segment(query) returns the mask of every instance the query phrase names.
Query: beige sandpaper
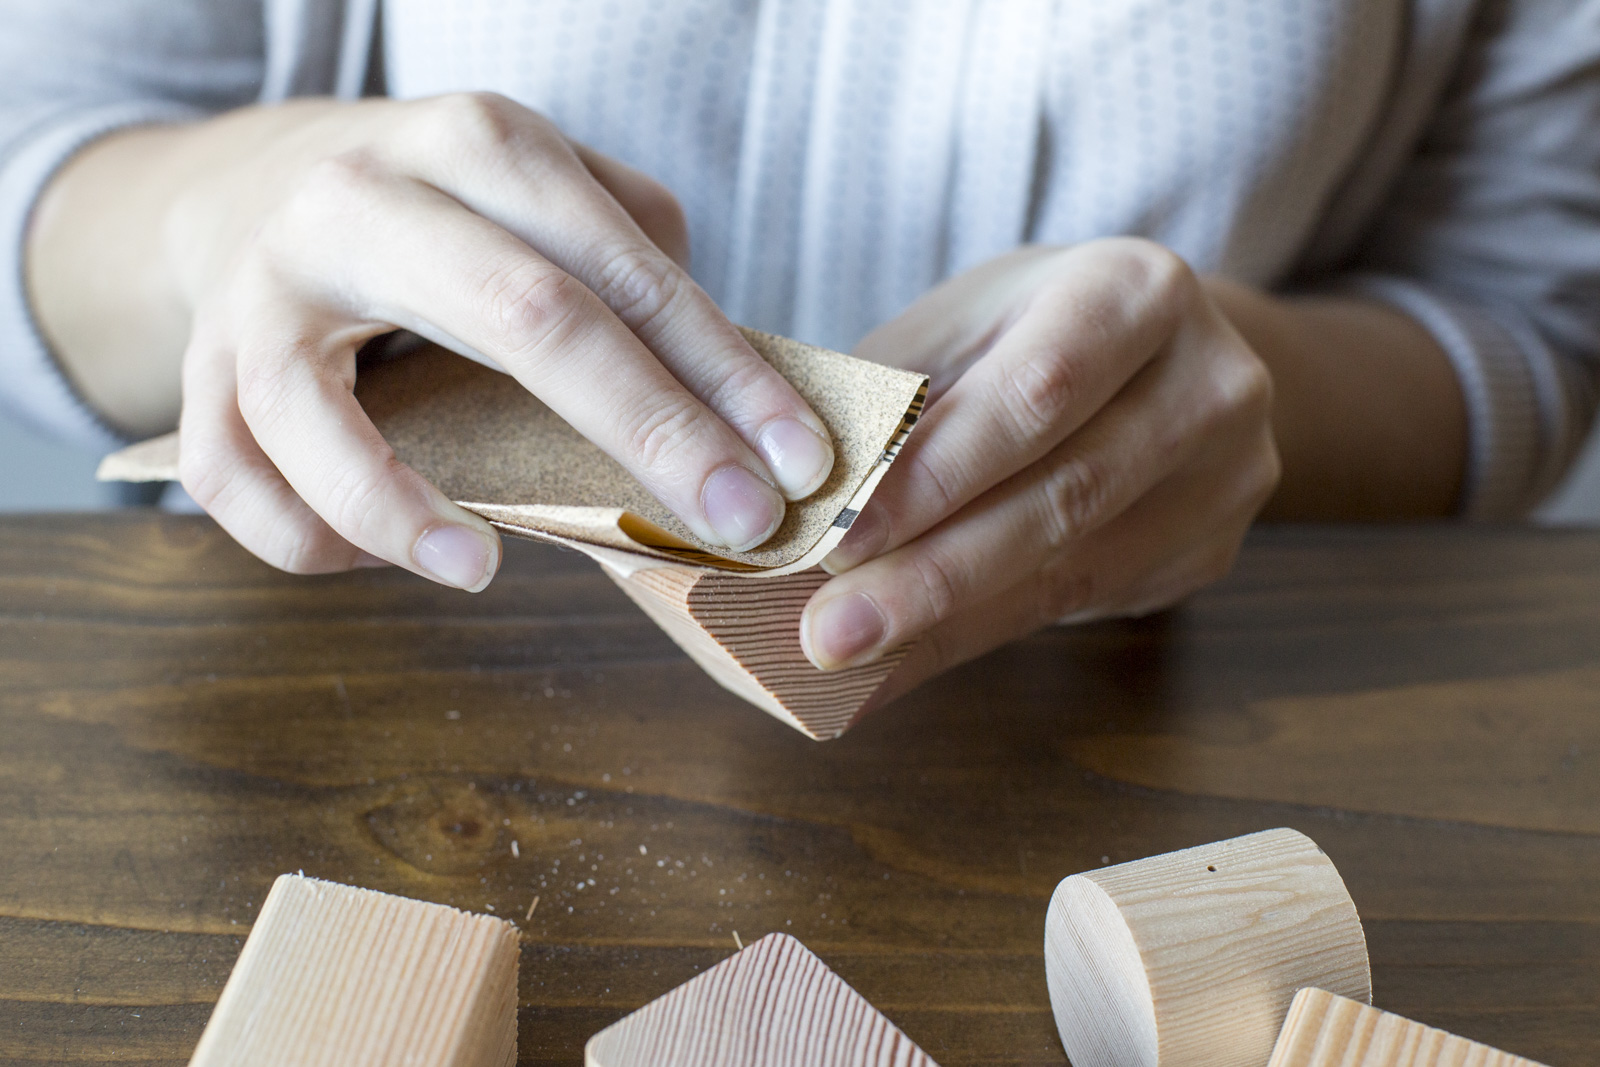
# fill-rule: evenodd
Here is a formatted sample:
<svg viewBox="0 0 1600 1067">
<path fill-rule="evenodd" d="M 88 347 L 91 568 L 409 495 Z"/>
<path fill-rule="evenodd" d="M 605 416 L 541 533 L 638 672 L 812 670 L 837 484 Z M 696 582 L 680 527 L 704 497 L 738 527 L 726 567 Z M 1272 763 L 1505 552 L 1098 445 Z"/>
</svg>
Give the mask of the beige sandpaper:
<svg viewBox="0 0 1600 1067">
<path fill-rule="evenodd" d="M 793 573 L 814 566 L 836 545 L 892 461 L 919 414 L 926 395 L 927 378 L 748 329 L 745 337 L 805 398 L 830 431 L 836 454 L 834 469 L 822 487 L 808 499 L 791 504 L 774 537 L 750 552 L 732 553 L 701 541 L 619 465 L 510 377 L 431 345 L 400 359 L 362 367 L 355 394 L 398 456 L 454 500 L 511 534 L 602 547 L 730 571 L 773 575 Z M 101 480 L 146 481 L 176 479 L 179 445 L 175 434 L 139 444 L 107 457 L 98 472 Z"/>
</svg>

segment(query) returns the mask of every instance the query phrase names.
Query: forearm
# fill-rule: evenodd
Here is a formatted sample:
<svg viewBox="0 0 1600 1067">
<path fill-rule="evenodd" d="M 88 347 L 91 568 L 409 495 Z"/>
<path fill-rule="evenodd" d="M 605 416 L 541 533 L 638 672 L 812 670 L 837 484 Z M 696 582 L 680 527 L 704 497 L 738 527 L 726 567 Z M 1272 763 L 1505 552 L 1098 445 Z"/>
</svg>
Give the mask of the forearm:
<svg viewBox="0 0 1600 1067">
<path fill-rule="evenodd" d="M 1280 486 L 1261 516 L 1270 520 L 1369 520 L 1449 516 L 1456 508 L 1467 456 L 1467 415 L 1453 366 L 1429 333 L 1408 316 L 1372 300 L 1337 297 L 1278 297 L 1220 279 L 1206 279 L 1206 289 L 1267 366 L 1274 380 L 1273 429 L 1284 468 Z"/>
<path fill-rule="evenodd" d="M 173 205 L 198 176 L 232 166 L 249 156 L 249 149 L 290 124 L 304 122 L 329 103 L 318 102 L 274 109 L 247 108 L 211 121 L 186 125 L 140 127 L 113 134 L 87 147 L 63 166 L 40 197 L 28 237 L 25 268 L 30 299 L 44 336 L 83 397 L 112 424 L 133 436 L 144 436 L 173 428 L 180 404 L 179 371 L 193 316 L 189 288 L 172 246 L 187 238 Z M 189 260 L 189 273 L 219 270 L 225 265 Z M 234 242 L 209 242 L 223 248 Z"/>
</svg>

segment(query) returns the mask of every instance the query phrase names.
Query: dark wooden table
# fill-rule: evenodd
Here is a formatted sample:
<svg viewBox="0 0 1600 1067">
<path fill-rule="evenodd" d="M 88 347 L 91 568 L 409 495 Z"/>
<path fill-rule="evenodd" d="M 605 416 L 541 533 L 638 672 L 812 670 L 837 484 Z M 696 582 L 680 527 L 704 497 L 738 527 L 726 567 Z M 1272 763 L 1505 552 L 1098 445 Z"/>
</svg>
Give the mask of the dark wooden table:
<svg viewBox="0 0 1600 1067">
<path fill-rule="evenodd" d="M 1064 1064 L 1047 1001 L 1041 951 L 1043 910 L 1057 880 L 1075 871 L 1282 824 L 1310 833 L 1337 862 L 1365 920 L 1379 1005 L 1560 1066 L 1600 1061 L 1600 534 L 1446 528 L 1269 530 L 1254 535 L 1233 577 L 1166 617 L 1044 633 L 971 665 L 880 712 L 838 742 L 816 744 L 717 689 L 583 557 L 517 544 L 491 591 L 468 597 L 393 571 L 294 579 L 256 563 L 204 519 L 131 515 L 0 519 L 0 1062 L 185 1062 L 274 875 L 291 870 L 512 917 L 523 928 L 521 1062 L 576 1065 L 589 1034 L 729 954 L 735 942 L 782 930 L 799 936 L 947 1067 L 983 1063 Z"/>
</svg>

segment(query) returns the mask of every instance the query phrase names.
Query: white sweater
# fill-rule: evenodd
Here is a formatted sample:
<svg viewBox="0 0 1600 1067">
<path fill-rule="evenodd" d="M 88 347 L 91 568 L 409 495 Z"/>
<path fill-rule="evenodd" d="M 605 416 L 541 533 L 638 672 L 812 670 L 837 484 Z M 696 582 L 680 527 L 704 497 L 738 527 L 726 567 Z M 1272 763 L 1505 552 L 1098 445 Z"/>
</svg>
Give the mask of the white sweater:
<svg viewBox="0 0 1600 1067">
<path fill-rule="evenodd" d="M 735 320 L 844 350 L 940 279 L 1017 245 L 1136 233 L 1168 244 L 1198 268 L 1273 289 L 1341 288 L 1396 304 L 1430 329 L 1454 362 L 1469 406 L 1471 445 L 1463 514 L 1495 518 L 1523 512 L 1553 484 L 1580 442 L 1595 408 L 1600 352 L 1600 0 L 383 0 L 381 50 L 389 92 L 403 98 L 461 89 L 495 89 L 550 114 L 569 134 L 657 176 L 678 194 L 689 216 L 695 275 Z M 185 119 L 244 104 L 322 92 L 354 97 L 369 82 L 376 0 L 0 0 L 0 243 L 13 263 L 0 285 L 0 401 L 65 436 L 114 443 L 58 370 L 31 317 L 20 264 L 30 206 L 54 169 L 88 140 L 131 123 Z"/>
</svg>

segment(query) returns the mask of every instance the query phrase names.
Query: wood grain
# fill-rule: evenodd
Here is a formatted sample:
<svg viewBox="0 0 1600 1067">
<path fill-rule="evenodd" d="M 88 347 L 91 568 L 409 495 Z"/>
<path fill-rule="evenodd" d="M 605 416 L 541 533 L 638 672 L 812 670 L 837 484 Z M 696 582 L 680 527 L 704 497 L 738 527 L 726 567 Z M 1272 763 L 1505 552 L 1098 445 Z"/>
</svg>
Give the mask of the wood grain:
<svg viewBox="0 0 1600 1067">
<path fill-rule="evenodd" d="M 410 1064 L 444 1067 L 510 1067 L 515 1063 L 518 942 L 515 926 L 492 917 L 296 875 L 276 879 L 190 1062 L 190 1067 L 381 1067 Z"/>
<path fill-rule="evenodd" d="M 1600 687 L 1600 668 L 1586 667 L 1487 679 L 1455 680 L 1328 695 L 1282 697 L 1254 702 L 1215 718 L 1210 730 L 1186 736 L 1088 737 L 1072 748 L 1075 758 L 1103 775 L 1199 795 L 1217 795 L 1470 822 L 1480 825 L 1587 833 L 1600 832 L 1600 746 L 1584 744 Z M 1491 767 L 1481 768 L 1473 754 L 1492 750 L 1500 754 Z M 1419 765 L 1412 754 L 1422 747 L 1437 757 Z M 1361 776 L 1344 773 L 1352 764 L 1368 769 Z M 1497 788 L 1483 789 L 1485 772 L 1494 778 Z M 1519 714 L 1517 709 L 1536 708 L 1536 715 Z M 1237 744 L 1241 732 L 1254 743 Z M 1314 751 L 1325 758 L 1306 759 Z"/>
<path fill-rule="evenodd" d="M 1365 941 L 1354 905 L 1334 865 L 1309 837 L 1290 829 L 1278 828 L 1074 875 L 1063 880 L 1053 894 L 1045 924 L 1045 964 L 1052 1004 L 1064 1045 L 1076 1067 L 1216 1067 L 1265 1062 L 1298 988 L 1319 985 L 1367 1001 L 1372 991 Z"/>
<path fill-rule="evenodd" d="M 695 567 L 646 567 L 624 576 L 606 572 L 652 619 L 722 687 L 818 741 L 838 738 L 857 721 L 863 707 L 903 659 L 910 645 L 893 650 L 873 663 L 827 672 L 816 669 L 804 653 L 799 638 L 800 619 L 807 601 L 831 576 L 819 569 L 777 578 L 750 580 Z"/>
<path fill-rule="evenodd" d="M 0 966 L 0 1063 L 183 1065 L 275 876 L 287 870 L 511 918 L 522 930 L 518 1062 L 574 1067 L 590 1035 L 733 954 L 735 929 L 747 944 L 772 931 L 796 935 L 943 1066 L 1064 1063 L 1041 964 L 1044 909 L 1059 880 L 1082 871 L 1280 825 L 1307 832 L 1337 864 L 1365 923 L 1376 1001 L 1401 1015 L 1554 1065 L 1600 1062 L 1600 835 L 1532 820 L 1574 790 L 1600 740 L 1600 693 L 1586 718 L 1528 691 L 1492 709 L 1535 737 L 1570 728 L 1571 768 L 1561 748 L 1536 775 L 1503 775 L 1504 742 L 1463 745 L 1396 717 L 1358 716 L 1343 735 L 1308 729 L 1281 745 L 1299 702 L 1451 684 L 1469 691 L 1600 667 L 1600 538 L 1591 533 L 1452 528 L 1263 530 L 1251 536 L 1234 576 L 1175 612 L 1147 620 L 1047 631 L 947 675 L 821 746 L 722 691 L 584 557 L 513 543 L 497 583 L 473 597 L 389 570 L 299 579 L 258 564 L 203 518 L 0 517 Z M 1109 737 L 1125 745 L 1227 743 L 1232 775 L 1199 791 L 1094 772 L 1072 753 Z M 1249 776 L 1291 780 L 1286 760 L 1321 781 L 1345 780 L 1361 808 L 1248 795 Z M 1479 782 L 1432 810 L 1419 816 L 1420 794 L 1442 781 Z M 1389 745 L 1409 747 L 1410 761 L 1372 760 Z M 1274 724 L 1254 717 L 1268 700 L 1287 716 Z M 1492 825 L 1447 814 L 1493 811 Z"/>
<path fill-rule="evenodd" d="M 930 1057 L 794 937 L 772 933 L 595 1035 L 585 1046 L 586 1067 L 845 1067 L 938 1067 Z"/>
<path fill-rule="evenodd" d="M 1308 988 L 1297 993 L 1267 1067 L 1542 1067 L 1536 1063 L 1320 989 Z"/>
</svg>

